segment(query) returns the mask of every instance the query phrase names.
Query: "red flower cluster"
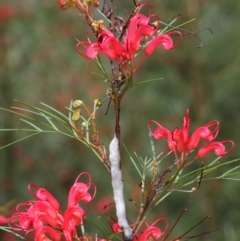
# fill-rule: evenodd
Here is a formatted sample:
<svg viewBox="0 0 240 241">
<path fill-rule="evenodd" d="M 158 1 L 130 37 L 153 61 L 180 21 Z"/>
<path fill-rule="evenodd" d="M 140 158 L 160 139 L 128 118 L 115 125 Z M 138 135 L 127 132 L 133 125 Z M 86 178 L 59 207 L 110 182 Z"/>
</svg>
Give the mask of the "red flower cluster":
<svg viewBox="0 0 240 241">
<path fill-rule="evenodd" d="M 122 66 L 122 68 L 126 70 L 128 62 L 131 64 L 131 70 L 134 72 L 146 56 L 151 55 L 160 44 L 164 50 L 170 50 L 176 48 L 180 43 L 182 39 L 182 35 L 179 31 L 175 31 L 165 34 L 159 33 L 158 29 L 160 21 L 158 16 L 151 13 L 150 5 L 144 4 L 139 8 L 134 17 L 131 18 L 128 28 L 125 35 L 123 39 L 123 43 L 118 40 L 111 31 L 108 30 L 104 27 L 102 27 L 103 31 L 98 36 L 98 41 L 95 43 L 85 42 L 79 42 L 76 46 L 77 52 L 83 57 L 87 59 L 93 59 L 97 57 L 100 51 L 104 54 L 111 60 L 119 61 Z M 144 49 L 144 53 L 138 64 L 134 67 L 133 61 L 135 56 L 141 49 L 146 42 L 148 43 Z M 148 17 L 138 12 L 144 7 L 148 7 Z M 174 45 L 171 35 L 178 35 L 180 38 L 178 42 Z M 85 53 L 80 50 L 81 47 L 85 47 L 86 51 Z M 157 19 L 153 25 L 151 19 Z"/>
<path fill-rule="evenodd" d="M 159 218 L 153 223 L 149 226 L 141 233 L 140 238 L 138 234 L 135 234 L 133 238 L 133 241 L 145 241 L 149 240 L 158 239 L 162 236 L 163 236 L 165 232 L 168 228 L 168 223 L 167 219 L 163 218 Z M 111 228 L 114 233 L 118 233 L 122 232 L 122 230 L 118 223 L 114 218 L 110 217 L 108 220 Z M 165 224 L 165 228 L 163 231 L 158 227 L 155 225 L 163 221 Z"/>
<path fill-rule="evenodd" d="M 89 209 L 85 210 L 79 206 L 79 202 L 86 203 L 88 207 L 95 195 L 96 187 L 91 181 L 90 173 L 82 172 L 77 178 L 70 190 L 68 198 L 68 205 L 66 210 L 63 215 L 60 210 L 60 206 L 58 201 L 48 191 L 33 184 L 29 184 L 28 188 L 30 193 L 36 198 L 36 201 L 29 201 L 18 205 L 16 209 L 17 213 L 14 214 L 9 221 L 10 226 L 15 230 L 20 231 L 26 231 L 26 236 L 30 233 L 34 233 L 35 241 L 47 241 L 49 240 L 60 241 L 62 234 L 66 241 L 71 241 L 77 237 L 76 227 L 83 225 L 83 219 Z M 87 174 L 89 181 L 88 183 L 79 182 L 79 178 Z M 94 190 L 92 195 L 88 192 L 92 186 Z M 31 189 L 36 189 L 35 194 Z"/>
<path fill-rule="evenodd" d="M 180 167 L 183 161 L 185 161 L 187 157 L 190 152 L 198 147 L 201 140 L 202 139 L 210 143 L 198 149 L 196 156 L 189 162 L 185 166 L 189 164 L 196 159 L 199 158 L 205 157 L 210 151 L 214 151 L 217 156 L 223 156 L 227 154 L 232 150 L 234 146 L 234 142 L 230 140 L 226 140 L 221 142 L 215 142 L 213 141 L 216 137 L 219 131 L 219 122 L 215 120 L 210 122 L 203 126 L 196 129 L 190 137 L 189 134 L 189 129 L 190 125 L 189 110 L 187 109 L 185 117 L 183 119 L 183 129 L 176 127 L 172 132 L 166 128 L 162 126 L 157 122 L 153 120 L 148 122 L 148 127 L 149 131 L 154 138 L 158 140 L 163 138 L 167 138 L 168 148 L 174 152 L 178 167 Z M 152 132 L 151 128 L 151 124 L 158 125 L 154 132 Z M 231 146 L 227 152 L 225 146 L 228 142 Z M 180 162 L 177 153 L 181 154 L 181 160 Z"/>
</svg>

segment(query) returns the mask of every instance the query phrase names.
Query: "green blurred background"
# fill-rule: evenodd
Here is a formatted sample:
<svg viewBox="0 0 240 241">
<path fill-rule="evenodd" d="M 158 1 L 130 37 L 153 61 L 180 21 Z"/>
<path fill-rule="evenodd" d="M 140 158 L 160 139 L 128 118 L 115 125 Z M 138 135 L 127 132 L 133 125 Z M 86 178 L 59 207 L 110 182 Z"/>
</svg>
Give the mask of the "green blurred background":
<svg viewBox="0 0 240 241">
<path fill-rule="evenodd" d="M 122 110 L 122 140 L 131 152 L 135 151 L 144 157 L 151 155 L 147 127 L 148 120 L 154 119 L 170 129 L 182 125 L 182 118 L 185 113 L 186 108 L 190 108 L 191 130 L 214 119 L 220 120 L 220 132 L 217 140 L 232 139 L 236 145 L 234 151 L 228 156 L 221 159 L 222 162 L 240 157 L 238 149 L 240 144 L 239 130 L 240 116 L 240 36 L 239 25 L 240 1 L 180 0 L 182 1 L 164 0 L 160 1 L 150 1 L 155 13 L 159 14 L 162 21 L 167 22 L 178 13 L 184 17 L 176 22 L 180 24 L 191 19 L 197 19 L 183 28 L 193 31 L 209 28 L 213 30 L 213 36 L 208 30 L 198 33 L 203 42 L 203 47 L 199 49 L 200 41 L 193 36 L 185 36 L 181 45 L 173 51 L 165 52 L 160 48 L 142 64 L 135 76 L 136 82 L 159 77 L 164 79 L 147 85 L 140 85 L 131 89 L 124 98 Z M 39 102 L 43 102 L 67 114 L 66 108 L 72 99 L 82 99 L 91 107 L 95 98 L 104 98 L 107 88 L 106 84 L 91 72 L 97 70 L 93 62 L 83 60 L 75 51 L 76 39 L 86 40 L 90 33 L 79 13 L 74 8 L 64 11 L 60 10 L 57 1 L 18 0 L 1 0 L 0 5 L 0 107 L 7 108 L 18 105 L 12 99 L 20 100 L 35 106 L 40 106 Z M 17 202 L 31 199 L 26 186 L 31 182 L 47 188 L 65 205 L 69 188 L 80 171 L 89 171 L 98 187 L 98 193 L 89 216 L 95 220 L 100 215 L 103 223 L 107 225 L 107 217 L 115 214 L 111 209 L 103 210 L 102 206 L 111 202 L 112 194 L 109 175 L 96 157 L 78 142 L 59 135 L 42 135 L 24 141 L 2 150 L 0 154 L 0 206 L 13 199 Z M 240 237 L 240 200 L 239 183 L 231 181 L 213 181 L 201 183 L 201 188 L 195 193 L 189 194 L 176 192 L 167 201 L 162 203 L 149 218 L 149 223 L 159 217 L 167 217 L 172 225 L 184 207 L 189 209 L 175 229 L 175 237 L 188 229 L 208 214 L 212 217 L 210 221 L 206 221 L 192 233 L 204 232 L 220 227 L 224 229 L 207 236 L 197 238 L 197 240 L 225 240 L 238 241 Z M 124 181 L 126 188 L 126 199 L 130 198 L 138 200 L 140 190 L 139 185 L 140 181 L 125 151 L 123 149 L 123 161 Z M 107 108 L 106 103 L 96 114 L 102 142 L 107 146 L 113 136 L 114 126 L 112 105 L 108 114 L 104 115 Z M 1 111 L 0 118 L 0 129 L 27 127 L 18 117 Z M 0 147 L 24 136 L 25 133 L 0 132 Z M 130 11 L 133 2 L 121 0 L 118 4 L 118 14 L 125 13 L 123 6 Z M 133 221 L 137 214 L 134 203 L 127 202 L 129 217 Z M 167 151 L 166 146 L 156 142 L 157 152 Z M 86 230 L 93 233 L 95 228 L 90 225 Z M 10 240 L 9 236 L 3 235 L 1 240 Z M 205 159 L 206 163 L 212 160 L 212 156 Z M 220 174 L 225 170 L 219 170 L 216 175 Z M 195 166 L 201 166 L 199 161 Z M 100 208 L 94 208 L 98 204 Z"/>
</svg>

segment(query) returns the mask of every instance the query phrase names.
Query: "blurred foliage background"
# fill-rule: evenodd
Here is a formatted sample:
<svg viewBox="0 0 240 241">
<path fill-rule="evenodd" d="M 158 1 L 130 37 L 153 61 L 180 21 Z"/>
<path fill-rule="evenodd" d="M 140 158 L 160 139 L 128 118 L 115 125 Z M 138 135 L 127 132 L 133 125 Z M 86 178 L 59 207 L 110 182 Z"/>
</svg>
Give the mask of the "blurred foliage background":
<svg viewBox="0 0 240 241">
<path fill-rule="evenodd" d="M 239 157 L 240 89 L 240 38 L 239 23 L 240 1 L 183 0 L 179 1 L 169 0 L 155 1 L 150 1 L 155 13 L 160 15 L 161 21 L 167 22 L 180 13 L 184 19 L 178 18 L 177 25 L 196 17 L 192 23 L 183 27 L 188 30 L 195 31 L 211 27 L 213 34 L 206 30 L 199 33 L 204 47 L 198 48 L 200 41 L 192 35 L 186 35 L 178 48 L 169 52 L 159 49 L 141 65 L 135 76 L 136 82 L 159 77 L 164 79 L 145 85 L 139 85 L 131 89 L 124 98 L 121 121 L 122 129 L 122 140 L 130 152 L 136 151 L 140 156 L 151 156 L 147 125 L 148 120 L 153 119 L 171 129 L 176 126 L 181 126 L 186 107 L 190 109 L 191 130 L 214 119 L 219 120 L 221 124 L 218 140 L 231 139 L 235 142 L 235 149 L 230 155 L 221 159 L 222 162 Z M 105 99 L 107 85 L 91 72 L 97 71 L 94 64 L 81 58 L 75 51 L 76 40 L 85 40 L 91 34 L 84 21 L 74 8 L 63 12 L 59 7 L 57 1 L 18 0 L 1 0 L 0 7 L 0 107 L 7 108 L 20 105 L 12 100 L 17 99 L 35 106 L 40 106 L 39 102 L 43 102 L 67 114 L 66 106 L 74 99 L 82 99 L 91 107 L 95 98 Z M 31 199 L 26 186 L 31 182 L 47 188 L 66 206 L 68 189 L 81 171 L 89 171 L 98 187 L 98 193 L 90 215 L 94 220 L 100 215 L 103 223 L 107 225 L 107 217 L 114 214 L 113 209 L 103 209 L 112 199 L 110 176 L 95 156 L 80 143 L 62 136 L 49 134 L 31 138 L 1 150 L 0 159 L 0 206 L 12 200 L 18 202 Z M 174 223 L 181 211 L 185 208 L 189 209 L 175 229 L 175 236 L 182 233 L 209 214 L 213 218 L 203 223 L 192 235 L 220 227 L 224 229 L 207 236 L 197 238 L 197 240 L 227 240 L 236 241 L 240 239 L 240 206 L 239 182 L 230 181 L 202 182 L 200 189 L 195 193 L 175 193 L 158 207 L 148 220 L 154 220 L 159 217 L 168 217 L 170 224 Z M 125 151 L 123 149 L 123 161 L 124 181 L 126 189 L 126 198 L 138 199 L 140 191 L 139 185 L 140 181 Z M 113 135 L 114 126 L 112 105 L 108 114 L 104 115 L 107 108 L 107 103 L 97 112 L 97 121 L 101 140 L 107 147 Z M 17 116 L 1 111 L 0 118 L 0 129 L 27 127 Z M 0 147 L 24 136 L 27 133 L 11 132 L 0 132 Z M 119 14 L 126 14 L 125 7 L 130 12 L 132 1 L 117 2 Z M 128 202 L 128 215 L 133 221 L 137 214 L 133 202 Z M 166 145 L 156 142 L 156 150 L 167 152 Z M 1 240 L 10 240 L 10 236 L 2 233 Z M 193 168 L 201 166 L 199 161 L 193 164 Z M 213 156 L 204 159 L 206 163 L 212 160 Z M 89 232 L 96 229 L 87 226 Z M 220 169 L 216 176 L 224 171 Z"/>
</svg>

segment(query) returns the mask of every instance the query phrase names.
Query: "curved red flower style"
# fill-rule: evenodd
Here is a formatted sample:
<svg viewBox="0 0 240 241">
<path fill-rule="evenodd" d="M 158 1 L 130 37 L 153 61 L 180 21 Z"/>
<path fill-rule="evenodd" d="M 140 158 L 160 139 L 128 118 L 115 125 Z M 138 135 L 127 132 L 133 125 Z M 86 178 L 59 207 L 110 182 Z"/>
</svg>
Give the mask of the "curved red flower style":
<svg viewBox="0 0 240 241">
<path fill-rule="evenodd" d="M 234 142 L 230 140 L 219 142 L 211 142 L 217 137 L 219 130 L 219 122 L 215 120 L 208 123 L 207 124 L 196 129 L 191 136 L 189 136 L 190 120 L 189 115 L 189 111 L 187 108 L 185 117 L 183 119 L 183 125 L 182 129 L 178 127 L 174 128 L 172 132 L 155 121 L 151 119 L 148 123 L 148 129 L 150 133 L 155 139 L 159 140 L 165 138 L 167 139 L 168 146 L 169 150 L 173 151 L 176 158 L 178 169 L 186 159 L 191 151 L 195 149 L 199 146 L 201 139 L 209 143 L 199 149 L 197 155 L 189 162 L 185 164 L 185 166 L 189 165 L 193 161 L 198 158 L 205 157 L 210 151 L 214 151 L 215 155 L 219 156 L 223 156 L 231 152 L 234 146 Z M 158 127 L 152 132 L 151 125 L 153 124 Z M 227 152 L 225 145 L 230 144 L 229 150 Z M 182 158 L 179 161 L 178 154 L 180 154 Z"/>
<path fill-rule="evenodd" d="M 52 240 L 57 241 L 61 240 L 61 236 L 63 235 L 66 241 L 71 241 L 77 237 L 76 227 L 82 225 L 84 217 L 86 214 L 90 203 L 94 197 L 96 192 L 96 186 L 92 183 L 90 173 L 84 172 L 79 174 L 69 192 L 68 201 L 68 205 L 66 211 L 62 214 L 59 203 L 49 191 L 34 184 L 29 184 L 28 188 L 30 193 L 36 200 L 19 204 L 16 208 L 17 212 L 9 219 L 9 224 L 15 231 L 26 231 L 26 236 L 31 233 L 34 233 L 35 240 L 38 241 Z M 85 183 L 78 181 L 83 175 L 87 176 L 89 181 Z M 86 211 L 80 205 L 81 202 L 89 204 Z M 93 186 L 93 194 L 90 194 L 89 189 Z M 50 235 L 51 239 L 48 239 Z"/>
<path fill-rule="evenodd" d="M 234 147 L 234 142 L 230 140 L 225 140 L 227 141 L 217 142 L 213 142 L 206 145 L 198 150 L 198 152 L 197 156 L 201 158 L 207 155 L 210 151 L 214 151 L 214 153 L 218 156 L 223 156 L 231 152 Z M 226 150 L 225 143 L 229 143 L 231 146 L 229 150 L 227 152 Z"/>
<path fill-rule="evenodd" d="M 41 188 L 34 184 L 29 184 L 28 187 L 28 189 L 31 195 L 37 199 L 43 201 L 48 201 L 55 210 L 59 210 L 60 206 L 59 202 L 45 189 L 43 188 Z M 36 195 L 32 190 L 32 188 L 35 188 L 37 190 L 36 193 Z"/>
</svg>

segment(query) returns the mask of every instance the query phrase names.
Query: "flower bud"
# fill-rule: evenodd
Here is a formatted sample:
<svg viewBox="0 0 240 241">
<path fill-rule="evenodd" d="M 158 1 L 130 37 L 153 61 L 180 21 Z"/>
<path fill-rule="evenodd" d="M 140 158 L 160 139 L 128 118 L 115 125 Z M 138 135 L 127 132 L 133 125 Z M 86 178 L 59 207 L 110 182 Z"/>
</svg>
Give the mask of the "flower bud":
<svg viewBox="0 0 240 241">
<path fill-rule="evenodd" d="M 80 107 L 83 103 L 83 101 L 81 100 L 75 100 L 72 105 L 74 107 Z"/>
<path fill-rule="evenodd" d="M 72 117 L 72 121 L 78 121 L 80 119 L 81 115 L 81 111 L 82 110 L 78 109 L 74 111 Z"/>
<path fill-rule="evenodd" d="M 98 108 L 99 107 L 102 106 L 102 101 L 99 99 L 95 99 L 94 102 Z"/>
<path fill-rule="evenodd" d="M 86 122 L 82 122 L 82 127 L 86 127 L 87 125 L 87 123 Z M 90 121 L 89 123 L 88 121 L 88 128 L 91 124 Z"/>
</svg>

